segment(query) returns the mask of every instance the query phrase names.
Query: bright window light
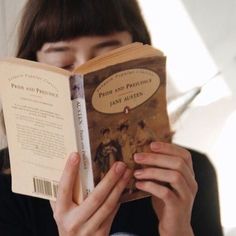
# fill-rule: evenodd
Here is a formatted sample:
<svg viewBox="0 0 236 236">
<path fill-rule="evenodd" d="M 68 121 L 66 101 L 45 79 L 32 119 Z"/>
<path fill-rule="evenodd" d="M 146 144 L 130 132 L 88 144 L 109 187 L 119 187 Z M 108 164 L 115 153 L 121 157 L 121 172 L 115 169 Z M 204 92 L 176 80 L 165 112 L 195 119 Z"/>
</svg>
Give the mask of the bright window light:
<svg viewBox="0 0 236 236">
<path fill-rule="evenodd" d="M 235 202 L 236 196 L 236 190 L 234 181 L 236 180 L 236 173 L 235 168 L 236 164 L 235 151 L 235 144 L 236 124 L 236 109 L 228 118 L 215 146 L 213 151 L 216 158 L 216 164 L 218 168 L 218 174 L 219 178 L 218 179 L 220 196 L 221 208 L 222 224 L 227 228 L 235 227 L 235 218 L 236 206 Z"/>
<path fill-rule="evenodd" d="M 218 73 L 218 69 L 215 64 L 210 55 L 197 31 L 180 0 L 139 0 L 141 8 L 143 9 L 143 13 L 151 33 L 153 41 L 153 45 L 163 50 L 167 57 L 168 73 L 172 79 L 171 81 L 179 92 L 183 92 L 197 86 L 200 86 L 213 76 Z"/>
<path fill-rule="evenodd" d="M 219 75 L 214 78 L 206 83 L 202 88 L 202 90 L 200 94 L 195 100 L 192 104 L 194 106 L 207 106 L 212 103 L 219 101 L 221 99 L 226 98 L 232 96 L 232 92 L 229 88 L 227 84 L 226 84 L 223 76 L 221 75 Z"/>
</svg>

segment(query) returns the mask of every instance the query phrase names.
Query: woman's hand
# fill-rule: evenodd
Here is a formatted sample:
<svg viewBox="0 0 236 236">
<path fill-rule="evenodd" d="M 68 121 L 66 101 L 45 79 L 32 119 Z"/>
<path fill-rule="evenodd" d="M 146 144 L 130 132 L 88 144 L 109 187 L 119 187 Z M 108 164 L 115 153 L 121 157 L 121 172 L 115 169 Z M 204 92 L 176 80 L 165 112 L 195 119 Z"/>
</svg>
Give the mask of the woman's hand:
<svg viewBox="0 0 236 236">
<path fill-rule="evenodd" d="M 197 184 L 194 177 L 194 173 L 192 165 L 191 154 L 185 149 L 173 144 L 157 142 L 152 142 L 151 147 L 152 153 L 139 153 L 134 156 L 136 163 L 146 166 L 142 169 L 136 170 L 134 174 L 137 180 L 136 185 L 138 189 L 143 190 L 152 194 L 152 202 L 154 210 L 159 220 L 159 233 L 163 236 L 192 236 L 193 234 L 190 222 L 193 203 L 197 192 Z"/>
<path fill-rule="evenodd" d="M 122 161 L 114 163 L 110 170 L 89 196 L 78 206 L 72 199 L 72 192 L 79 166 L 79 156 L 75 153 L 73 153 L 67 162 L 60 181 L 57 200 L 56 202 L 51 202 L 51 206 L 53 210 L 55 220 L 57 224 L 60 236 L 105 236 L 109 234 L 112 222 L 119 207 L 119 199 L 121 194 L 129 181 L 131 176 L 131 172 Z"/>
</svg>

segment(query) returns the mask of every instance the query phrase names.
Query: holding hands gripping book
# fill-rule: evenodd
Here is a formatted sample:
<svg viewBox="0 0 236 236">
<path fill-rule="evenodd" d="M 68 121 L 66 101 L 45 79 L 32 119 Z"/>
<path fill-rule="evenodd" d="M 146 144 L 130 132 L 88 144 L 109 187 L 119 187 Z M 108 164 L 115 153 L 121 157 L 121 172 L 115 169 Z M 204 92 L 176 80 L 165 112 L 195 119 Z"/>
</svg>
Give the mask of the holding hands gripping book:
<svg viewBox="0 0 236 236">
<path fill-rule="evenodd" d="M 9 148 L 12 177 L 12 190 L 15 192 L 52 200 L 56 200 L 58 185 L 67 158 L 71 152 L 75 151 L 79 153 L 81 157 L 80 169 L 74 192 L 74 198 L 76 202 L 81 202 L 93 189 L 106 173 L 115 161 L 123 161 L 132 169 L 140 168 L 133 160 L 134 153 L 141 152 L 150 152 L 149 145 L 153 140 L 169 141 L 170 128 L 167 115 L 166 102 L 165 57 L 162 52 L 150 46 L 139 43 L 134 43 L 111 51 L 104 55 L 94 58 L 71 72 L 52 66 L 36 62 L 14 58 L 0 61 L 0 90 Z M 132 179 L 123 193 L 121 201 L 127 201 L 147 196 L 147 193 L 139 191 L 135 188 L 135 180 Z"/>
</svg>

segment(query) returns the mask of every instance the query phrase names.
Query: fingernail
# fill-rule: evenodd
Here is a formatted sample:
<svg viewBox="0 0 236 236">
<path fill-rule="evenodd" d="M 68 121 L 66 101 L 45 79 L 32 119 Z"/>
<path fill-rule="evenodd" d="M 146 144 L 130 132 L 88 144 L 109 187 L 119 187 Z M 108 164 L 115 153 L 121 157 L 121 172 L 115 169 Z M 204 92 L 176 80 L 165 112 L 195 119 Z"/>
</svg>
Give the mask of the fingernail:
<svg viewBox="0 0 236 236">
<path fill-rule="evenodd" d="M 116 173 L 121 174 L 119 173 L 123 173 L 126 168 L 126 164 L 122 162 L 118 162 L 117 164 L 116 162 L 116 166 L 115 169 Z"/>
<path fill-rule="evenodd" d="M 135 183 L 136 188 L 140 189 L 141 188 L 143 187 L 143 182 L 139 181 Z"/>
<path fill-rule="evenodd" d="M 142 161 L 144 159 L 143 155 L 137 153 L 135 154 L 134 155 L 134 160 L 137 161 Z"/>
<path fill-rule="evenodd" d="M 70 162 L 71 164 L 76 165 L 79 161 L 79 157 L 77 153 L 75 152 L 71 154 L 70 157 Z"/>
<path fill-rule="evenodd" d="M 136 177 L 140 176 L 143 172 L 143 170 L 136 170 L 134 173 L 135 178 Z"/>
<path fill-rule="evenodd" d="M 159 142 L 152 142 L 151 144 L 151 148 L 156 149 L 160 149 L 161 145 L 161 143 Z"/>
</svg>

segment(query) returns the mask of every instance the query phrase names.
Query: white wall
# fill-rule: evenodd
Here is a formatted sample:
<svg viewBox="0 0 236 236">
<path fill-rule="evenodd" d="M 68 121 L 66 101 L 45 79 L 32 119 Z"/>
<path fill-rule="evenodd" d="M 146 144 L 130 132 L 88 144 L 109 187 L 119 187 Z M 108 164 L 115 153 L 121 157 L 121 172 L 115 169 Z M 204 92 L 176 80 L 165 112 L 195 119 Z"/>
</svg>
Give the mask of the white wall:
<svg viewBox="0 0 236 236">
<path fill-rule="evenodd" d="M 3 58 L 7 56 L 14 56 L 15 54 L 15 47 L 16 43 L 15 43 L 17 32 L 17 30 L 16 30 L 19 17 L 20 17 L 20 10 L 25 2 L 27 0 L 0 0 L 0 53 L 0 59 Z M 3 129 L 2 125 L 0 125 L 0 148 L 4 148 L 7 144 L 6 138 Z M 0 123 L 2 122 L 2 118 L 0 113 Z M 1 109 L 1 102 L 0 104 L 0 111 Z"/>
<path fill-rule="evenodd" d="M 1 0 L 0 5 L 1 3 L 0 8 L 0 28 L 1 32 L 0 37 L 0 58 L 4 56 L 5 54 L 6 56 L 7 51 L 6 42 L 7 44 L 6 35 L 7 37 L 6 27 L 5 6 L 5 1 Z"/>
<path fill-rule="evenodd" d="M 14 55 L 15 49 L 15 44 L 17 23 L 19 22 L 20 15 L 20 11 L 23 5 L 26 1 L 27 0 L 0 0 L 0 27 L 1 31 L 0 38 L 0 58 L 6 56 L 10 55 Z"/>
</svg>

